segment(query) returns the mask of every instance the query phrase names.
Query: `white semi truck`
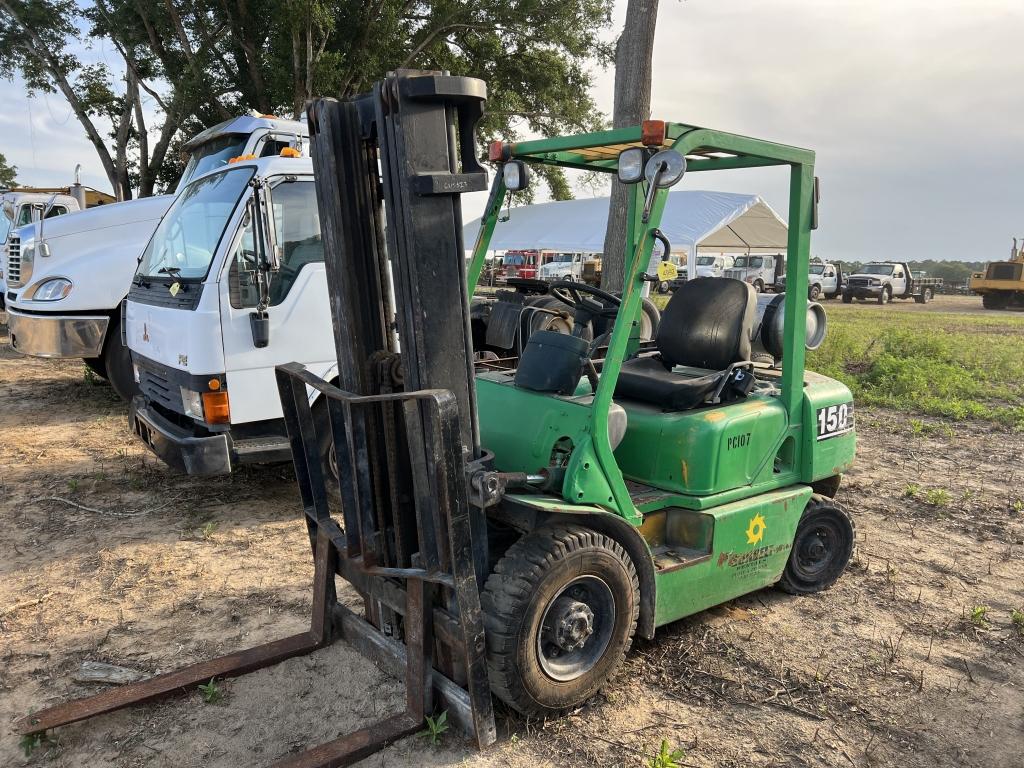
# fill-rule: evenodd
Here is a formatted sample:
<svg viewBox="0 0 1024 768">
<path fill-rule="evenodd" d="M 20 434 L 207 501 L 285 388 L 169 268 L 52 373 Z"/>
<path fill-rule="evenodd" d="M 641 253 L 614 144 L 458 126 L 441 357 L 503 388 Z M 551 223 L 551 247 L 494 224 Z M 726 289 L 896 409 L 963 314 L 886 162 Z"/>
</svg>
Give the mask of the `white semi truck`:
<svg viewBox="0 0 1024 768">
<path fill-rule="evenodd" d="M 20 353 L 47 358 L 81 358 L 98 374 L 107 379 L 118 394 L 128 400 L 137 392 L 129 355 L 121 340 L 122 308 L 140 255 L 175 196 L 165 195 L 104 206 L 23 227 L 9 233 L 5 250 L 5 290 L 11 346 Z M 304 123 L 265 116 L 244 116 L 223 122 L 199 134 L 184 145 L 189 158 L 177 191 L 182 191 L 190 180 L 240 157 L 278 156 L 284 147 L 301 151 L 309 131 Z"/>
<path fill-rule="evenodd" d="M 124 328 L 140 393 L 133 399 L 130 414 L 133 430 L 171 467 L 196 475 L 225 474 L 242 464 L 290 460 L 291 455 L 275 379 L 275 365 L 297 360 L 323 380 L 332 381 L 338 373 L 326 284 L 323 250 L 311 160 L 305 157 L 276 157 L 238 162 L 194 179 L 178 194 L 145 249 L 127 297 Z M 327 419 L 326 411 L 314 404 L 315 418 Z M 331 469 L 324 442 L 326 469 Z"/>
</svg>

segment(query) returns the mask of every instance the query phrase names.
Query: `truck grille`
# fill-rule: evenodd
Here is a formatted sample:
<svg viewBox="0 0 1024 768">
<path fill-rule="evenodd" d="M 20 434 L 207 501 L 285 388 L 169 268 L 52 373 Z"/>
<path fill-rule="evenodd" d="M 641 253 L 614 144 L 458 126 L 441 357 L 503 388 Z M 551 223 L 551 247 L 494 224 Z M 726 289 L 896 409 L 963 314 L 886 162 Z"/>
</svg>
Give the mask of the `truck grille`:
<svg viewBox="0 0 1024 768">
<path fill-rule="evenodd" d="M 743 269 L 726 269 L 723 273 L 725 277 L 734 279 L 743 280 L 745 275 Z"/>
<path fill-rule="evenodd" d="M 849 285 L 852 287 L 867 287 L 871 285 L 871 278 L 855 277 L 850 277 L 849 280 Z"/>
<path fill-rule="evenodd" d="M 8 285 L 15 288 L 20 287 L 23 281 L 20 240 L 20 237 L 12 234 L 8 240 L 7 249 L 7 273 L 6 277 Z"/>
<path fill-rule="evenodd" d="M 139 385 L 141 393 L 150 401 L 158 403 L 174 413 L 183 413 L 183 405 L 179 387 L 172 384 L 157 371 L 140 365 L 139 370 Z"/>
</svg>

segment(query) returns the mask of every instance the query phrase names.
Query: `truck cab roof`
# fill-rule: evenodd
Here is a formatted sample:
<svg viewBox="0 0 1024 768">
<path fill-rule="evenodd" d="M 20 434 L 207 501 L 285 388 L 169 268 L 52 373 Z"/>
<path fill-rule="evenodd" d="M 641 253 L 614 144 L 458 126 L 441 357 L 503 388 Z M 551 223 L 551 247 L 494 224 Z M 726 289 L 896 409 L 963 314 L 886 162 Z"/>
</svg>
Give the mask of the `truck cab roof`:
<svg viewBox="0 0 1024 768">
<path fill-rule="evenodd" d="M 224 121 L 205 130 L 190 139 L 182 145 L 185 151 L 189 151 L 219 136 L 231 134 L 250 134 L 260 131 L 275 132 L 285 134 L 294 134 L 300 137 L 308 137 L 308 128 L 305 122 L 296 120 L 283 119 L 267 115 L 244 115 Z"/>
</svg>

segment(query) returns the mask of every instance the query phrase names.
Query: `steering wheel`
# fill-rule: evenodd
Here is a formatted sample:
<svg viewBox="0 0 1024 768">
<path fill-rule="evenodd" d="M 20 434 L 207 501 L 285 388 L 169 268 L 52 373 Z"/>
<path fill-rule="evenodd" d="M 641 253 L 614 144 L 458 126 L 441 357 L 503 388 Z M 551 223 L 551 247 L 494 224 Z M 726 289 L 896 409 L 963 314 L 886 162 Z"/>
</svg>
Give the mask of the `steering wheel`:
<svg viewBox="0 0 1024 768">
<path fill-rule="evenodd" d="M 549 287 L 549 294 L 562 303 L 574 310 L 581 310 L 595 316 L 614 318 L 621 303 L 621 298 L 588 284 L 571 280 L 562 280 L 552 282 Z M 580 294 L 589 294 L 600 301 L 596 301 Z"/>
</svg>

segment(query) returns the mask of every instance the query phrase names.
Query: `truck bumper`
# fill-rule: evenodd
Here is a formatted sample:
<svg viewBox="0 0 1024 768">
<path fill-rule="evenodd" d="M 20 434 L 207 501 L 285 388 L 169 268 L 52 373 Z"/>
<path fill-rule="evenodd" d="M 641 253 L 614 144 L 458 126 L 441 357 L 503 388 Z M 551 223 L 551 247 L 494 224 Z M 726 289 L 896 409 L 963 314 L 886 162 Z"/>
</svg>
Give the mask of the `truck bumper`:
<svg viewBox="0 0 1024 768">
<path fill-rule="evenodd" d="M 149 407 L 141 396 L 136 396 L 130 405 L 129 420 L 132 429 L 151 449 L 159 458 L 173 468 L 190 475 L 215 475 L 230 474 L 232 468 L 231 455 L 231 443 L 229 435 L 223 434 L 199 437 L 190 434 L 184 429 L 172 423 Z"/>
<path fill-rule="evenodd" d="M 842 292 L 855 298 L 877 298 L 882 292 L 882 286 L 872 286 L 868 287 L 845 288 Z"/>
<path fill-rule="evenodd" d="M 23 314 L 8 305 L 8 324 L 11 346 L 15 351 L 27 355 L 46 358 L 91 358 L 101 356 L 110 318 L 106 316 L 49 315 Z"/>
</svg>

